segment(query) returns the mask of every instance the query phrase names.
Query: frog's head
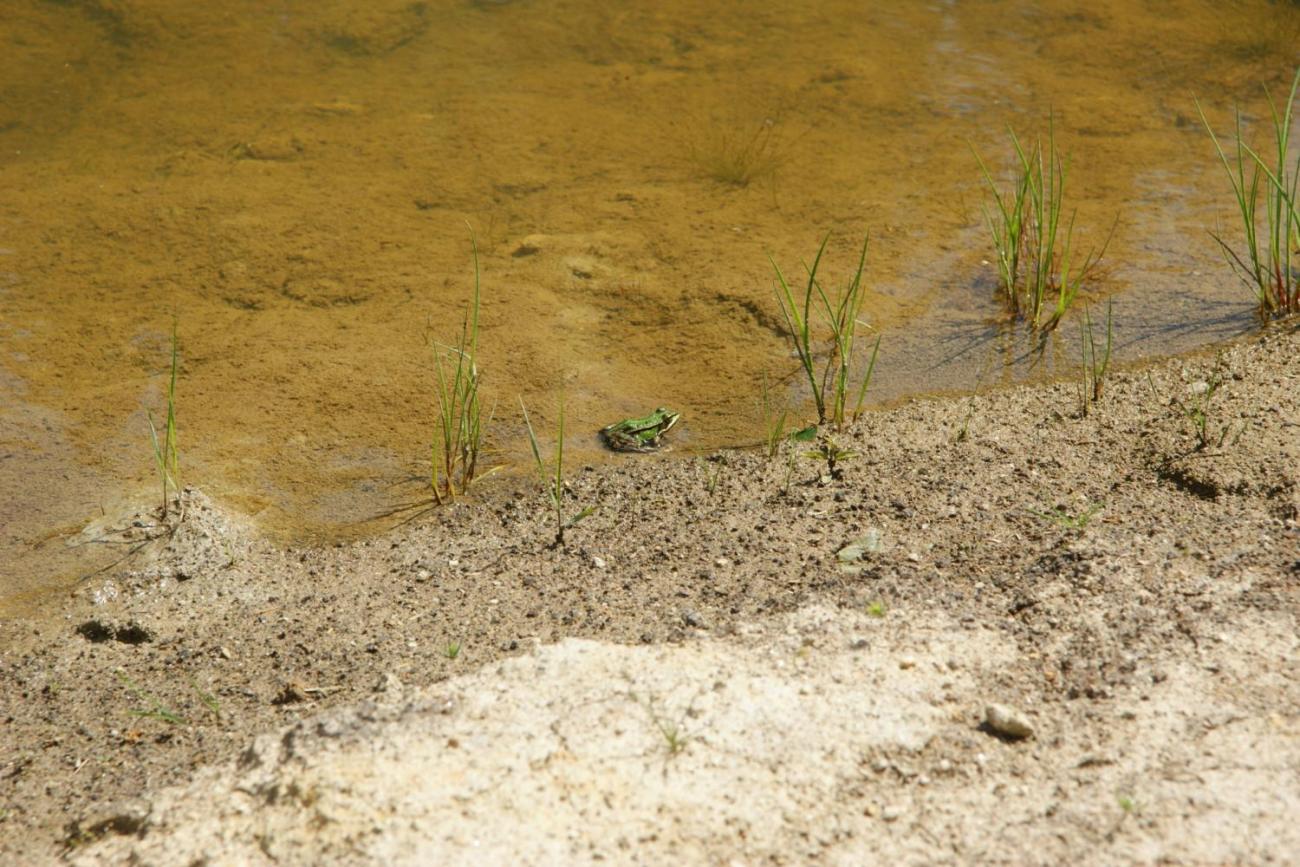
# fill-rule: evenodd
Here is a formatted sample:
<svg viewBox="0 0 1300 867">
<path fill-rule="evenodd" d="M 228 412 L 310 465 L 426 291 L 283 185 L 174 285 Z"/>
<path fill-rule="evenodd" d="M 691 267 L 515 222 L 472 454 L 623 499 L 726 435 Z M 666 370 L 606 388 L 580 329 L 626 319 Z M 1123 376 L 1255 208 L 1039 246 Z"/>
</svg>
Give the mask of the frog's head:
<svg viewBox="0 0 1300 867">
<path fill-rule="evenodd" d="M 681 414 L 671 410 L 666 407 L 660 406 L 655 409 L 654 414 L 658 421 L 661 432 L 665 431 L 675 425 L 680 418 Z"/>
</svg>

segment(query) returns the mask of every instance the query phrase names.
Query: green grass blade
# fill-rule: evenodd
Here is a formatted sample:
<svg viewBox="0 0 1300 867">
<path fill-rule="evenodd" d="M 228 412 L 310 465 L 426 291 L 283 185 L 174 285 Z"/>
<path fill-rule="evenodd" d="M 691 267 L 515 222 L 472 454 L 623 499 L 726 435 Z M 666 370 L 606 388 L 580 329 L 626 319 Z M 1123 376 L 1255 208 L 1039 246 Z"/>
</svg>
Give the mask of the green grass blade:
<svg viewBox="0 0 1300 867">
<path fill-rule="evenodd" d="M 878 355 L 882 335 L 878 335 L 874 345 L 868 365 L 858 391 L 854 412 L 855 421 L 861 413 L 862 408 L 874 371 Z"/>
</svg>

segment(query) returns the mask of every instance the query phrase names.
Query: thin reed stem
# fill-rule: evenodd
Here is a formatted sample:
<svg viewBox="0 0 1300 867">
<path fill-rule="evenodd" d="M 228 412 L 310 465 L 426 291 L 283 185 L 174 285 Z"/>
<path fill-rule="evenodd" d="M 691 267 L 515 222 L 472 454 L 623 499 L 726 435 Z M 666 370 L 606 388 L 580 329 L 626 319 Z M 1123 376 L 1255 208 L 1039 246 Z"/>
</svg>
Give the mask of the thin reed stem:
<svg viewBox="0 0 1300 867">
<path fill-rule="evenodd" d="M 177 494 L 179 512 L 179 500 L 180 488 L 178 438 L 176 415 L 176 392 L 179 352 L 177 325 L 174 320 L 171 341 L 171 352 L 170 373 L 166 396 L 166 415 L 161 439 L 151 412 L 146 413 L 154 456 L 162 489 L 161 516 L 165 521 L 170 510 L 169 488 Z"/>
</svg>

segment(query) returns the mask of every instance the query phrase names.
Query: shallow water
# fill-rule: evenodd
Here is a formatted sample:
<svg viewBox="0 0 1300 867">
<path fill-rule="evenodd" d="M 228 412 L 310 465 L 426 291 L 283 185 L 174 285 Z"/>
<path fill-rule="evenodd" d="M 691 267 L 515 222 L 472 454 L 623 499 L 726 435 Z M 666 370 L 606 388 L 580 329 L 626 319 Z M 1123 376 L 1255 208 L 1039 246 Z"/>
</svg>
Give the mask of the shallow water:
<svg viewBox="0 0 1300 867">
<path fill-rule="evenodd" d="M 973 2 L 800 4 L 663 2 L 641 6 L 590 2 L 178 2 L 174 0 L 13 0 L 0 24 L 0 434 L 0 595 L 10 606 L 106 562 L 111 553 L 65 542 L 88 522 L 147 500 L 153 467 L 144 410 L 160 406 L 174 314 L 184 359 L 178 392 L 184 478 L 288 537 L 332 535 L 418 493 L 432 425 L 430 339 L 452 340 L 473 282 L 468 227 L 479 237 L 483 277 L 482 369 L 501 461 L 521 456 L 520 395 L 548 430 L 561 393 L 580 458 L 597 459 L 597 427 L 663 403 L 684 411 L 678 453 L 758 440 L 757 399 L 765 373 L 795 402 L 801 397 L 778 326 L 767 254 L 794 272 L 829 231 L 828 273 L 844 275 L 865 232 L 871 234 L 866 315 L 883 338 L 874 399 L 984 386 L 1069 370 L 1078 330 L 1068 321 L 1043 363 L 1031 366 L 994 293 L 973 147 L 997 167 L 1008 165 L 1006 126 L 1032 136 L 1054 113 L 1059 147 L 1073 156 L 1070 185 L 1082 245 L 1100 244 L 1118 216 L 1098 293 L 1114 297 L 1118 353 L 1123 360 L 1183 351 L 1253 328 L 1250 296 L 1228 273 L 1205 231 L 1232 217 L 1226 184 L 1194 111 L 1193 93 L 1222 128 L 1239 102 L 1254 130 L 1262 117 L 1261 84 L 1281 88 L 1300 56 L 1300 11 L 1294 3 Z"/>
</svg>

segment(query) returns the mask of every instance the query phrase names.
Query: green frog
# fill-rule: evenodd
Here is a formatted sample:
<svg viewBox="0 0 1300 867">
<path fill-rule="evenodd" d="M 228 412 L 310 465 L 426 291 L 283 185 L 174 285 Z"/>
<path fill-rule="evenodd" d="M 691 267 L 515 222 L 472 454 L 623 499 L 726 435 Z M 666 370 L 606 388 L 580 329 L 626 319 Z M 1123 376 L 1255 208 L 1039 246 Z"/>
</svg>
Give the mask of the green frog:
<svg viewBox="0 0 1300 867">
<path fill-rule="evenodd" d="M 625 419 L 602 428 L 600 432 L 606 444 L 613 450 L 620 451 L 648 452 L 660 449 L 662 436 L 676 425 L 680 418 L 680 413 L 674 412 L 664 407 L 659 407 L 646 417 Z"/>
</svg>

